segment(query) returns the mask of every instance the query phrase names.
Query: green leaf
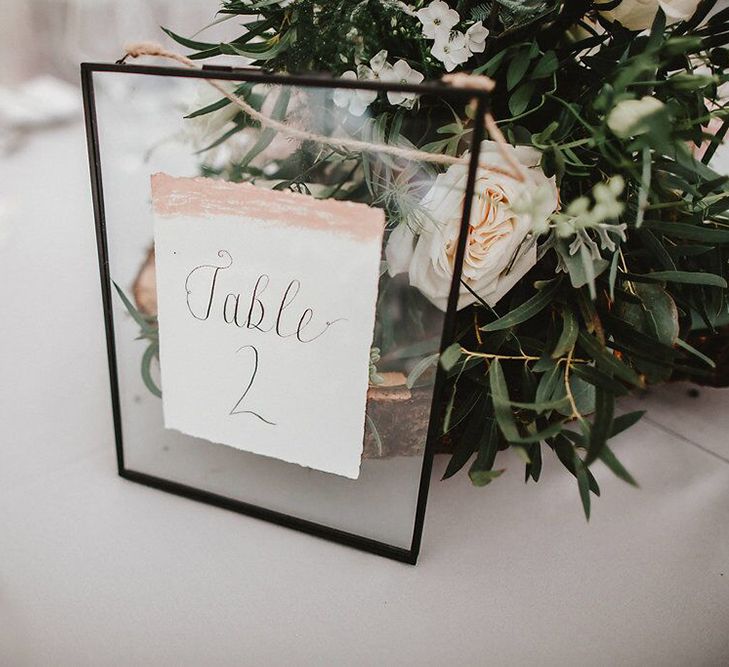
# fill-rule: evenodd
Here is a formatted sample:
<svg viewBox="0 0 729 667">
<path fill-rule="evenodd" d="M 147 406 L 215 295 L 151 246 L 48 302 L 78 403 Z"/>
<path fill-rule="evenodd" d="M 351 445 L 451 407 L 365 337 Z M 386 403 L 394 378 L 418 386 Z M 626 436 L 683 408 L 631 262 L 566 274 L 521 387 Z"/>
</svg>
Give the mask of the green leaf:
<svg viewBox="0 0 729 667">
<path fill-rule="evenodd" d="M 549 76 L 557 70 L 559 63 L 558 59 L 554 51 L 547 51 L 531 72 L 531 78 L 536 79 L 545 78 Z"/>
<path fill-rule="evenodd" d="M 595 399 L 596 391 L 595 386 L 587 382 L 576 375 L 572 374 L 569 379 L 570 387 L 576 407 L 579 413 L 583 415 L 588 415 L 594 412 L 595 408 Z M 566 417 L 572 417 L 572 408 L 568 401 L 556 407 L 556 410 Z"/>
<path fill-rule="evenodd" d="M 607 260 L 600 258 L 593 258 L 589 252 L 583 252 L 586 246 L 581 246 L 580 252 L 575 254 L 570 254 L 568 245 L 564 239 L 560 239 L 554 244 L 554 249 L 562 260 L 568 271 L 572 286 L 576 289 L 588 285 L 592 294 L 595 290 L 594 282 L 596 277 L 600 275 L 608 268 L 609 264 Z"/>
<path fill-rule="evenodd" d="M 582 331 L 578 335 L 578 341 L 584 350 L 597 362 L 598 366 L 612 374 L 637 387 L 643 387 L 643 382 L 635 371 L 615 356 L 603 345 L 594 337 Z"/>
<path fill-rule="evenodd" d="M 575 471 L 575 476 L 577 480 L 579 493 L 586 519 L 589 521 L 591 505 L 590 490 L 590 482 L 587 469 L 581 458 L 579 456 L 576 451 L 573 452 Z"/>
<path fill-rule="evenodd" d="M 226 131 L 211 143 L 196 151 L 196 154 L 200 155 L 222 144 L 230 138 L 242 130 L 248 125 L 247 121 L 240 116 L 238 116 L 233 127 Z"/>
<path fill-rule="evenodd" d="M 193 119 L 206 114 L 216 111 L 225 107 L 232 103 L 231 101 L 224 97 L 219 100 L 206 106 L 199 109 L 184 116 L 185 120 Z"/>
<path fill-rule="evenodd" d="M 469 477 L 474 486 L 481 487 L 488 485 L 492 481 L 502 475 L 505 469 L 489 470 L 477 470 L 472 467 L 469 471 Z"/>
<path fill-rule="evenodd" d="M 150 392 L 157 397 L 161 397 L 163 395 L 151 375 L 151 365 L 153 360 L 158 357 L 158 342 L 153 342 L 146 348 L 141 361 L 141 373 L 143 381 Z"/>
<path fill-rule="evenodd" d="M 494 359 L 490 365 L 489 370 L 489 379 L 495 417 L 500 429 L 507 441 L 512 442 L 516 442 L 520 439 L 520 435 L 514 421 L 513 414 L 509 398 L 506 382 L 501 365 L 498 359 Z"/>
<path fill-rule="evenodd" d="M 610 300 L 613 301 L 615 300 L 615 285 L 617 276 L 618 262 L 619 257 L 620 253 L 617 251 L 614 252 L 610 261 L 609 271 L 608 275 L 609 291 Z"/>
<path fill-rule="evenodd" d="M 484 74 L 491 75 L 495 74 L 508 53 L 508 49 L 502 49 L 495 54 L 491 59 L 484 64 L 478 67 L 474 70 L 474 74 Z"/>
<path fill-rule="evenodd" d="M 570 404 L 565 394 L 563 396 L 550 400 L 530 402 L 524 402 L 510 401 L 510 405 L 515 408 L 532 411 L 538 413 L 543 413 L 555 410 L 569 414 Z M 560 374 L 558 379 L 563 380 L 564 376 Z M 555 389 L 559 389 L 560 382 Z"/>
<path fill-rule="evenodd" d="M 366 422 L 369 427 L 371 432 L 374 439 L 377 450 L 381 455 L 384 450 L 383 443 L 380 435 L 376 425 L 374 421 L 369 414 L 365 413 Z"/>
<path fill-rule="evenodd" d="M 252 43 L 245 46 L 245 48 L 239 46 L 234 42 L 220 45 L 221 52 L 230 55 L 236 55 L 249 58 L 255 61 L 264 61 L 273 59 L 288 48 L 292 38 L 292 31 L 288 31 L 280 35 L 280 39 L 271 45 L 269 40 L 259 43 Z"/>
<path fill-rule="evenodd" d="M 420 360 L 413 368 L 408 375 L 406 382 L 406 386 L 410 389 L 414 386 L 416 382 L 421 376 L 425 372 L 431 367 L 437 365 L 439 355 L 435 353 Z"/>
<path fill-rule="evenodd" d="M 645 46 L 646 51 L 652 51 L 658 48 L 664 41 L 664 34 L 666 26 L 666 15 L 660 4 L 651 26 L 649 38 Z"/>
<path fill-rule="evenodd" d="M 647 250 L 654 255 L 658 263 L 666 270 L 676 270 L 677 268 L 671 255 L 666 248 L 663 240 L 659 240 L 655 233 L 648 229 L 644 228 L 639 231 L 640 241 L 645 245 Z"/>
<path fill-rule="evenodd" d="M 499 427 L 506 440 L 512 444 L 527 444 L 541 441 L 553 437 L 561 431 L 563 426 L 563 421 L 554 422 L 541 431 L 524 436 L 520 434 L 515 422 L 504 374 L 498 359 L 493 359 L 489 369 L 489 376 L 491 393 L 495 417 Z"/>
<path fill-rule="evenodd" d="M 484 428 L 480 440 L 478 454 L 469 471 L 469 476 L 473 484 L 477 486 L 484 486 L 501 474 L 504 470 L 496 471 L 492 470 L 498 449 L 500 440 L 498 427 L 494 419 L 490 419 L 486 428 Z"/>
<path fill-rule="evenodd" d="M 714 244 L 729 243 L 729 230 L 725 229 L 718 229 L 704 225 L 696 225 L 692 224 L 675 222 L 646 220 L 644 223 L 644 227 L 660 233 L 670 237 L 709 243 Z"/>
<path fill-rule="evenodd" d="M 535 90 L 535 84 L 532 82 L 525 82 L 520 85 L 511 95 L 508 102 L 509 110 L 513 116 L 517 116 L 521 114 L 526 110 Z"/>
<path fill-rule="evenodd" d="M 677 345 L 702 361 L 712 368 L 716 368 L 715 362 L 710 358 L 692 346 L 687 342 L 679 338 L 675 341 Z"/>
<path fill-rule="evenodd" d="M 192 119 L 218 110 L 233 103 L 225 97 L 222 98 L 213 103 L 192 112 L 183 117 L 187 120 Z M 237 96 L 249 96 L 252 98 L 257 96 L 250 96 L 253 85 L 248 83 L 239 85 L 235 88 L 234 93 Z M 253 103 L 253 107 L 261 107 L 252 99 L 247 99 L 248 103 Z"/>
<path fill-rule="evenodd" d="M 451 425 L 451 419 L 455 402 L 456 393 L 457 389 L 457 382 L 454 382 L 451 390 L 451 394 L 445 408 L 444 414 L 443 425 L 443 433 L 447 433 L 450 429 Z"/>
<path fill-rule="evenodd" d="M 723 288 L 727 288 L 727 283 L 724 278 L 715 274 L 702 272 L 674 271 L 657 271 L 644 274 L 623 274 L 631 280 L 651 282 L 669 282 L 681 284 L 703 285 Z"/>
<path fill-rule="evenodd" d="M 642 372 L 650 383 L 667 382 L 672 372 L 671 364 L 679 353 L 673 348 L 679 332 L 678 310 L 672 297 L 660 283 L 633 283 L 633 289 L 641 301 L 637 304 L 622 301 L 618 305 L 618 312 L 622 318 L 606 316 L 604 320 L 616 341 L 628 344 L 635 351 L 631 353 L 632 361 L 638 370 Z M 616 342 L 615 347 L 626 352 Z"/>
<path fill-rule="evenodd" d="M 460 343 L 453 343 L 443 351 L 440 357 L 440 363 L 444 370 L 449 371 L 451 370 L 462 356 L 462 349 Z"/>
<path fill-rule="evenodd" d="M 612 347 L 616 350 L 634 353 L 643 358 L 662 363 L 669 363 L 679 354 L 674 347 L 672 337 L 672 330 L 665 331 L 661 334 L 664 338 L 659 340 L 658 330 L 652 313 L 648 311 L 644 321 L 639 321 L 637 327 L 631 322 L 609 314 L 604 314 L 602 320 L 607 330 L 613 337 Z"/>
<path fill-rule="evenodd" d="M 627 471 L 607 445 L 604 445 L 599 452 L 599 457 L 612 472 L 620 479 L 633 486 L 638 487 L 638 484 L 631 474 Z"/>
<path fill-rule="evenodd" d="M 553 400 L 556 392 L 560 389 L 563 391 L 556 398 L 563 399 L 567 397 L 564 391 L 564 371 L 560 365 L 553 363 L 552 367 L 543 374 L 539 382 L 535 395 L 535 403 L 542 403 Z"/>
<path fill-rule="evenodd" d="M 270 128 L 266 128 L 260 133 L 256 142 L 241 160 L 240 166 L 245 167 L 271 144 L 276 135 L 276 130 Z M 290 88 L 281 88 L 275 103 L 270 117 L 279 121 L 285 117 L 289 102 L 291 93 Z"/>
<path fill-rule="evenodd" d="M 120 298 L 126 309 L 140 328 L 145 336 L 156 335 L 156 330 L 145 317 L 131 302 L 126 296 L 123 291 L 116 282 L 112 282 Z"/>
<path fill-rule="evenodd" d="M 522 323 L 532 318 L 553 302 L 555 296 L 561 284 L 561 279 L 556 279 L 549 284 L 549 286 L 540 290 L 528 300 L 504 316 L 480 328 L 483 332 L 491 332 L 506 329 Z"/>
<path fill-rule="evenodd" d="M 433 337 L 423 340 L 419 340 L 414 343 L 400 347 L 392 351 L 387 354 L 388 359 L 393 360 L 409 359 L 432 353 L 437 353 L 439 342 L 439 337 Z"/>
<path fill-rule="evenodd" d="M 610 375 L 602 372 L 593 366 L 582 364 L 577 364 L 572 367 L 571 373 L 571 377 L 578 377 L 588 383 L 596 387 L 600 387 L 611 392 L 616 396 L 624 395 L 628 393 L 628 389 L 623 384 L 616 380 Z"/>
<path fill-rule="evenodd" d="M 528 52 L 524 50 L 520 50 L 515 55 L 509 64 L 506 77 L 507 83 L 507 90 L 512 91 L 523 78 L 529 68 L 531 61 Z"/>
<path fill-rule="evenodd" d="M 176 34 L 167 28 L 161 27 L 162 31 L 164 32 L 176 42 L 185 47 L 199 51 L 216 48 L 218 45 L 214 43 L 202 42 L 189 39 Z"/>
<path fill-rule="evenodd" d="M 576 451 L 567 436 L 572 437 L 578 434 L 566 430 L 553 439 L 550 443 L 560 461 L 567 470 L 576 477 L 576 472 L 575 461 Z M 585 468 L 588 477 L 590 490 L 596 495 L 600 496 L 600 489 L 596 481 L 589 468 Z"/>
<path fill-rule="evenodd" d="M 513 446 L 512 451 L 526 464 L 532 463 L 527 451 L 524 447 L 520 446 Z"/>
<path fill-rule="evenodd" d="M 612 428 L 614 405 L 614 394 L 599 387 L 596 391 L 596 407 L 595 416 L 590 431 L 590 437 L 589 444 L 585 461 L 585 465 L 590 465 L 599 455 L 601 450 L 605 445 L 610 435 Z"/>
<path fill-rule="evenodd" d="M 579 330 L 578 321 L 573 311 L 567 307 L 562 308 L 563 327 L 562 332 L 558 341 L 551 355 L 553 359 L 557 359 L 565 355 L 574 348 Z"/>
<path fill-rule="evenodd" d="M 542 468 L 542 460 L 541 447 L 540 443 L 534 443 L 529 450 L 530 463 L 525 466 L 525 483 L 530 476 L 533 480 L 538 483 Z"/>
<path fill-rule="evenodd" d="M 488 435 L 487 423 L 488 413 L 483 405 L 477 405 L 472 413 L 461 438 L 456 444 L 442 479 L 448 479 L 454 475 L 469 461 L 472 456 L 479 448 L 482 441 Z"/>
<path fill-rule="evenodd" d="M 628 413 L 622 414 L 614 418 L 611 428 L 609 437 L 611 438 L 626 430 L 631 427 L 641 419 L 645 413 L 645 411 L 634 411 Z"/>
<path fill-rule="evenodd" d="M 200 60 L 204 59 L 218 56 L 222 54 L 221 45 L 214 46 L 215 47 L 187 55 L 192 60 Z"/>
</svg>

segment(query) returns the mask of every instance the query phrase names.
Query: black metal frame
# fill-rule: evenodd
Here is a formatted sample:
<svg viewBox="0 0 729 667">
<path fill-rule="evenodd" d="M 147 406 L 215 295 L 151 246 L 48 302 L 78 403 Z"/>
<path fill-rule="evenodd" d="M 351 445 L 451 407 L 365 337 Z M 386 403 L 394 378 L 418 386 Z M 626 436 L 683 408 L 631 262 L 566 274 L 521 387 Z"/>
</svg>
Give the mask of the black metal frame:
<svg viewBox="0 0 729 667">
<path fill-rule="evenodd" d="M 81 63 L 81 75 L 90 171 L 104 314 L 118 473 L 121 477 L 164 491 L 281 525 L 362 550 L 410 564 L 415 564 L 420 550 L 435 444 L 438 437 L 439 419 L 438 407 L 442 399 L 445 377 L 444 369 L 437 367 L 410 550 L 328 526 L 130 469 L 125 466 L 113 317 L 102 178 L 93 78 L 93 72 L 121 72 L 133 74 L 215 79 L 316 88 L 320 87 L 403 92 L 446 96 L 477 101 L 466 190 L 453 276 L 441 339 L 440 352 L 455 340 L 456 308 L 473 194 L 488 98 L 484 91 L 456 87 L 437 82 L 410 85 L 392 84 L 379 81 L 357 81 L 338 79 L 325 75 L 271 75 L 256 69 L 209 66 L 199 69 L 125 64 L 121 62 L 115 64 L 101 63 Z"/>
</svg>

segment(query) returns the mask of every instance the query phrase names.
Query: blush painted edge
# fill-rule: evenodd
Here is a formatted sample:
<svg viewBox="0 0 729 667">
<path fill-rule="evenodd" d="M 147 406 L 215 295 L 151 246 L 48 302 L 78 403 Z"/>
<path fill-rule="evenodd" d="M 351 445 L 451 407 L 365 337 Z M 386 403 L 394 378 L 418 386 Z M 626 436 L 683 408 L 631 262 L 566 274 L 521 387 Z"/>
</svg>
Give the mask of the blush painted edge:
<svg viewBox="0 0 729 667">
<path fill-rule="evenodd" d="M 151 176 L 152 201 L 155 214 L 164 217 L 182 216 L 195 217 L 236 216 L 243 222 L 254 219 L 285 226 L 317 230 L 345 235 L 364 242 L 375 241 L 381 242 L 385 225 L 384 210 L 360 203 L 327 199 L 317 199 L 309 195 L 286 191 L 277 191 L 256 186 L 249 183 L 234 183 L 222 180 L 202 177 L 176 177 L 160 172 Z"/>
</svg>

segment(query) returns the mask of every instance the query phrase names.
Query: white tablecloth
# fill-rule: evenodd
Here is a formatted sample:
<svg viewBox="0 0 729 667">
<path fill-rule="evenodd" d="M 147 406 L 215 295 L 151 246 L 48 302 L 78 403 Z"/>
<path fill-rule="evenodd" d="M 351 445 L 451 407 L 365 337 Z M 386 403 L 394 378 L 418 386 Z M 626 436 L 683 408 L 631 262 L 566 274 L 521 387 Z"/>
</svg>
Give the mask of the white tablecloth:
<svg viewBox="0 0 729 667">
<path fill-rule="evenodd" d="M 0 661 L 3 665 L 284 665 L 295 664 L 398 665 L 491 664 L 586 665 L 717 665 L 729 663 L 729 423 L 726 391 L 702 391 L 701 400 L 688 398 L 686 385 L 674 385 L 632 402 L 649 406 L 651 416 L 615 442 L 616 453 L 642 485 L 638 491 L 616 479 L 599 463 L 594 468 L 603 489 L 589 524 L 584 521 L 574 480 L 552 460 L 546 460 L 542 482 L 525 486 L 520 462 L 504 456 L 508 472 L 487 489 L 473 489 L 465 475 L 438 483 L 446 460 L 436 461 L 420 562 L 413 568 L 124 481 L 116 473 L 93 224 L 83 130 L 80 124 L 36 135 L 20 152 L 0 162 L 0 196 L 8 209 L 0 230 Z"/>
</svg>

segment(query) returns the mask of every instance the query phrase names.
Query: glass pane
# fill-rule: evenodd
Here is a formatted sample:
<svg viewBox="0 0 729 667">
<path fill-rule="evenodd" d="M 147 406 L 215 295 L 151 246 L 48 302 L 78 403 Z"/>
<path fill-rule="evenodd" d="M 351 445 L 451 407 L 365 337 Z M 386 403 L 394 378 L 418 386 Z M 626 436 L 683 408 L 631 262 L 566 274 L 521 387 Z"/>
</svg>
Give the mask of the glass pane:
<svg viewBox="0 0 729 667">
<path fill-rule="evenodd" d="M 112 296 L 125 467 L 403 548 L 410 549 L 433 392 L 436 364 L 459 233 L 467 166 L 431 163 L 409 154 L 395 155 L 346 144 L 351 139 L 406 149 L 435 150 L 431 142 L 449 139 L 432 133 L 447 121 L 430 116 L 443 107 L 427 96 L 229 81 L 219 82 L 274 122 L 264 126 L 227 101 L 206 79 L 120 72 L 94 72 L 94 78 L 110 276 L 145 323 L 147 335 L 140 340 L 140 326 L 114 288 Z M 164 429 L 162 402 L 153 390 L 161 378 L 154 348 L 157 308 L 153 221 L 149 176 L 161 172 L 178 177 L 203 177 L 233 182 L 249 182 L 262 189 L 303 193 L 314 198 L 360 202 L 383 210 L 386 220 L 370 358 L 369 383 L 360 475 L 352 479 Z M 303 396 L 312 389 L 303 377 L 287 377 L 279 367 L 283 391 Z M 331 257 L 332 282 L 346 273 L 347 258 Z M 449 102 L 462 118 L 465 99 L 456 95 Z M 450 138 L 460 155 L 468 148 L 462 137 Z M 338 405 L 328 405 L 324 414 L 336 419 Z M 420 231 L 416 245 L 412 230 Z"/>
</svg>

